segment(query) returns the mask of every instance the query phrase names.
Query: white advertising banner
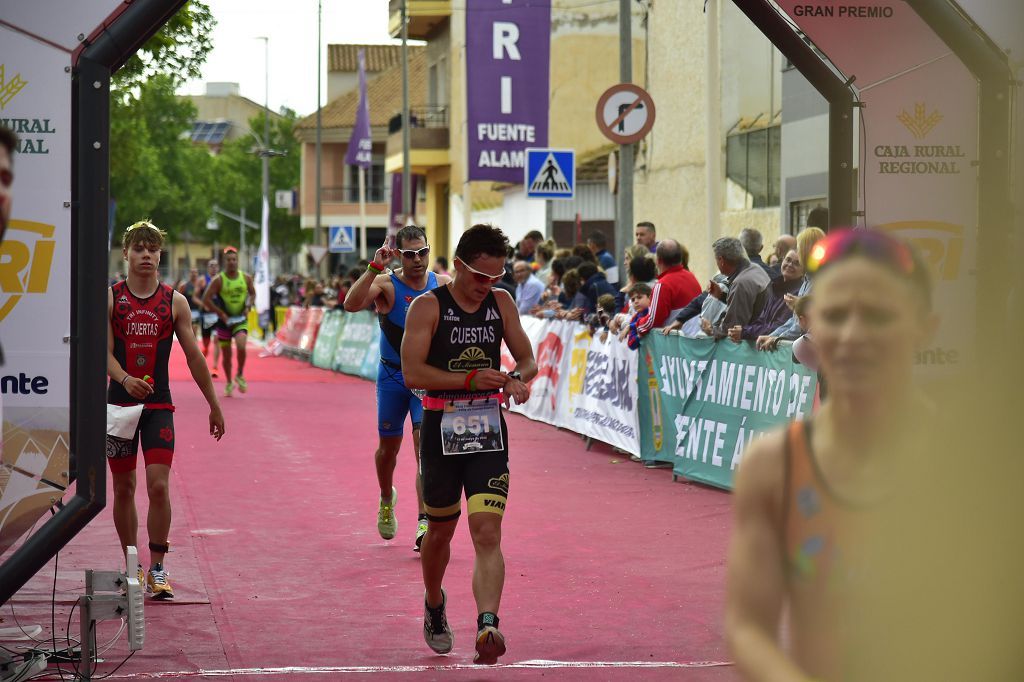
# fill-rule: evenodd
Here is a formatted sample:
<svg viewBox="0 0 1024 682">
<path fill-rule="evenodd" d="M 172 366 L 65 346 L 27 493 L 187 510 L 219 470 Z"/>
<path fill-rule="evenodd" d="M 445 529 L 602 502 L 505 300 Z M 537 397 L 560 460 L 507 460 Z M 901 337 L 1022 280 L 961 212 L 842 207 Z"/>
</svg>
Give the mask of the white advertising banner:
<svg viewBox="0 0 1024 682">
<path fill-rule="evenodd" d="M 825 0 L 779 0 L 780 6 L 845 76 L 854 79 L 853 86 L 863 102 L 860 159 L 861 186 L 859 192 L 865 225 L 888 231 L 915 244 L 932 267 L 936 307 L 942 319 L 932 346 L 918 353 L 917 365 L 932 374 L 944 374 L 969 360 L 974 342 L 975 267 L 978 217 L 978 84 L 966 67 L 907 4 L 899 0 L 881 0 L 868 6 Z"/>
<path fill-rule="evenodd" d="M 0 24 L 0 123 L 14 130 L 21 142 L 13 161 L 12 217 L 4 243 L 0 247 L 0 337 L 6 361 L 0 369 L 0 387 L 3 403 L 3 447 L 0 474 L 0 553 L 38 518 L 39 513 L 60 496 L 59 487 L 67 486 L 69 411 L 71 227 L 71 54 Z"/>
<path fill-rule="evenodd" d="M 533 419 L 571 430 L 635 454 L 640 452 L 637 406 L 637 354 L 613 336 L 605 339 L 591 337 L 588 328 L 577 323 L 524 317 L 521 322 L 533 346 L 539 372 L 531 383 L 531 398 L 525 405 L 512 405 L 511 410 Z M 508 372 L 515 364 L 503 345 L 502 368 Z"/>
</svg>

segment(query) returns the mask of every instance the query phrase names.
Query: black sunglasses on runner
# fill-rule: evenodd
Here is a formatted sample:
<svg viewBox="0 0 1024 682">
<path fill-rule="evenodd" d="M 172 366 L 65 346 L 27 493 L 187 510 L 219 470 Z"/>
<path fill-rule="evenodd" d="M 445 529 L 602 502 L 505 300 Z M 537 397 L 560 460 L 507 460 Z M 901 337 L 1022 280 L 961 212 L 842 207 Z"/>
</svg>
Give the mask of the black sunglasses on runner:
<svg viewBox="0 0 1024 682">
<path fill-rule="evenodd" d="M 421 258 L 426 258 L 430 250 L 430 246 L 426 246 L 416 250 L 408 249 L 397 249 L 403 258 L 414 259 L 417 255 Z"/>
</svg>

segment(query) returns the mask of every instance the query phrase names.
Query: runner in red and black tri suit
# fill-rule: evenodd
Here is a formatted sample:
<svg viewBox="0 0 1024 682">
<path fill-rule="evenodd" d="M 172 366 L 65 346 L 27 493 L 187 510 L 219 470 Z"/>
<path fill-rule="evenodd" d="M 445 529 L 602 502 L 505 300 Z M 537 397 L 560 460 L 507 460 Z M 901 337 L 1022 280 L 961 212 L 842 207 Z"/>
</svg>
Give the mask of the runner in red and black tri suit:
<svg viewBox="0 0 1024 682">
<path fill-rule="evenodd" d="M 108 436 L 106 449 L 113 480 L 114 496 L 113 517 L 123 548 L 137 545 L 138 518 L 134 500 L 138 446 L 141 441 L 145 462 L 149 509 L 147 522 L 151 563 L 150 571 L 144 576 L 139 565 L 140 579 L 157 600 L 172 598 L 173 594 L 163 563 L 171 521 L 171 509 L 168 491 L 170 467 L 174 452 L 173 404 L 169 388 L 168 362 L 175 333 L 186 356 L 191 374 L 210 405 L 210 432 L 218 441 L 224 432 L 224 421 L 209 372 L 192 330 L 189 306 L 184 296 L 158 280 L 157 275 L 164 233 L 149 222 L 143 221 L 130 226 L 124 236 L 124 256 L 129 265 L 128 279 L 111 286 L 108 295 L 109 330 L 108 335 L 108 404 L 121 406 L 144 405 L 134 437 L 129 441 Z"/>
</svg>

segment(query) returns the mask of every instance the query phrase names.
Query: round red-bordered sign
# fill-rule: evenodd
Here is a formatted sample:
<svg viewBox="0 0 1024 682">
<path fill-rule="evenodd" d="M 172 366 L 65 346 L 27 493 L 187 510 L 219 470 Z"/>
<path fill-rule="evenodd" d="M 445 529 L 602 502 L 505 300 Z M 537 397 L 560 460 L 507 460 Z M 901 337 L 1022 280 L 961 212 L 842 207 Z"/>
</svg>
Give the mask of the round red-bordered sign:
<svg viewBox="0 0 1024 682">
<path fill-rule="evenodd" d="M 621 83 L 611 87 L 602 94 L 598 101 L 595 114 L 598 127 L 607 138 L 618 144 L 631 144 L 637 142 L 649 133 L 654 124 L 656 112 L 653 100 L 647 92 L 638 86 L 628 83 Z"/>
</svg>

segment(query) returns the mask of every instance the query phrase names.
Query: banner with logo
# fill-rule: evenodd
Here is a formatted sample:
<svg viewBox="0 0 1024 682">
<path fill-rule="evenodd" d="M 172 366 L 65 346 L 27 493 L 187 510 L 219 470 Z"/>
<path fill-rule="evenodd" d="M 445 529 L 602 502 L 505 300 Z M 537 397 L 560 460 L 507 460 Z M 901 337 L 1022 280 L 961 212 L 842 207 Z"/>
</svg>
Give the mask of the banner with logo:
<svg viewBox="0 0 1024 682">
<path fill-rule="evenodd" d="M 335 353 L 341 330 L 344 325 L 344 315 L 339 311 L 328 311 L 321 322 L 311 357 L 311 361 L 314 366 L 325 369 L 333 368 Z"/>
<path fill-rule="evenodd" d="M 635 454 L 639 454 L 639 440 L 637 412 L 637 353 L 630 350 L 624 342 L 609 334 L 600 334 L 592 337 L 588 327 L 575 325 L 570 351 L 568 381 L 563 381 L 565 400 L 559 401 L 561 426 Z"/>
<path fill-rule="evenodd" d="M 14 130 L 21 142 L 13 160 L 12 215 L 4 243 L 0 247 L 0 338 L 6 362 L 0 368 L 3 433 L 2 464 L 0 468 L 0 554 L 61 496 L 68 483 L 70 372 L 71 266 L 71 53 L 0 24 L 0 123 Z"/>
<path fill-rule="evenodd" d="M 612 337 L 592 337 L 587 327 L 574 322 L 523 317 L 522 324 L 533 346 L 539 374 L 530 382 L 531 398 L 525 405 L 512 405 L 510 409 L 533 419 L 571 430 L 617 447 L 634 454 L 641 453 L 637 420 L 636 352 L 629 351 L 625 344 Z M 509 371 L 516 365 L 507 348 L 502 346 L 502 370 Z"/>
<path fill-rule="evenodd" d="M 651 334 L 643 339 L 639 361 L 639 424 L 642 459 L 673 462 L 675 475 L 731 490 L 734 472 L 741 463 L 744 449 L 755 436 L 811 413 L 817 384 L 816 375 L 794 361 L 791 347 L 783 347 L 775 352 L 758 352 L 751 344 Z"/>
<path fill-rule="evenodd" d="M 468 179 L 473 180 L 489 180 L 519 184 L 523 183 L 526 147 L 547 147 L 549 107 L 549 63 L 551 24 L 551 3 L 532 0 L 466 0 L 466 49 L 467 79 L 466 96 L 468 120 Z"/>
<path fill-rule="evenodd" d="M 362 377 L 363 363 L 370 351 L 370 347 L 375 337 L 379 336 L 379 327 L 374 313 L 365 310 L 354 313 L 345 313 L 334 356 L 333 370 Z"/>
<path fill-rule="evenodd" d="M 936 306 L 942 319 L 933 344 L 918 353 L 917 365 L 931 374 L 946 374 L 969 359 L 974 342 L 975 277 L 978 212 L 978 84 L 969 70 L 903 0 L 881 0 L 868 5 L 842 4 L 827 0 L 779 0 L 778 4 L 844 75 L 853 79 L 853 87 L 863 102 L 860 171 L 864 183 L 859 192 L 867 226 L 881 228 L 914 243 L 932 267 Z"/>
</svg>

